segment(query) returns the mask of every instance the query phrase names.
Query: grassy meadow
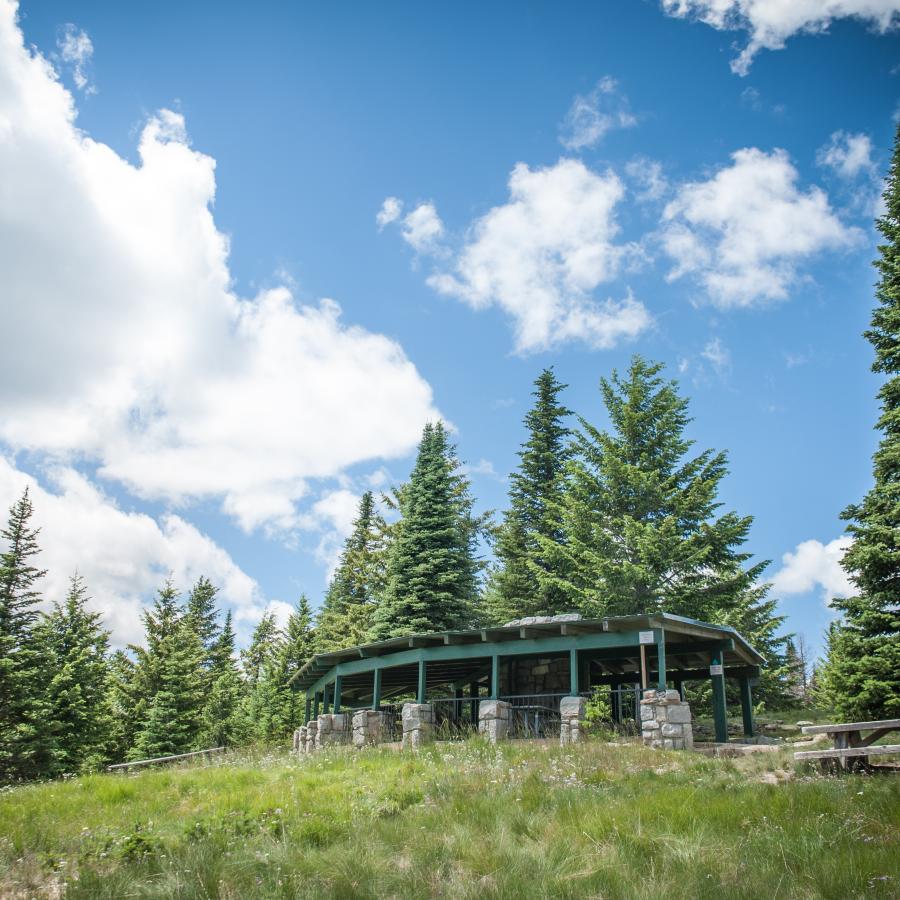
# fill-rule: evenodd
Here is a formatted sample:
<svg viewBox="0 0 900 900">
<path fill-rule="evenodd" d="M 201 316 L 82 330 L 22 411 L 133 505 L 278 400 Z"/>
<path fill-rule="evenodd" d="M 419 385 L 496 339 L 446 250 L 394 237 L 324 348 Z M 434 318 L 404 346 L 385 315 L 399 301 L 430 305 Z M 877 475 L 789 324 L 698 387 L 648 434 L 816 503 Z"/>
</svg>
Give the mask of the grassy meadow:
<svg viewBox="0 0 900 900">
<path fill-rule="evenodd" d="M 133 775 L 95 775 L 8 789 L 0 794 L 0 897 L 126 898 L 401 897 L 813 898 L 900 897 L 900 783 L 893 775 L 825 777 L 807 768 L 794 771 L 789 748 L 732 760 L 656 751 L 596 739 L 574 748 L 519 742 L 496 748 L 479 741 L 437 745 L 416 755 L 383 748 L 361 752 L 335 751 L 300 759 L 283 752 L 234 754 L 210 765 L 147 770 Z"/>
</svg>

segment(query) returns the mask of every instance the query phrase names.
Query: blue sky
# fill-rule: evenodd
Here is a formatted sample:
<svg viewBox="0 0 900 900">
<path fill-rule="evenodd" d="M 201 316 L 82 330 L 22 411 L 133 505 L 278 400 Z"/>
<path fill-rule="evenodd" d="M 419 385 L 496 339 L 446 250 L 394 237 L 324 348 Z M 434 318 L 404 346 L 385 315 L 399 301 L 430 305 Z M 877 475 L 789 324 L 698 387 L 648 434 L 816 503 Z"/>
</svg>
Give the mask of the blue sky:
<svg viewBox="0 0 900 900">
<path fill-rule="evenodd" d="M 438 412 L 452 423 L 481 507 L 502 509 L 534 377 L 551 363 L 568 387 L 567 405 L 603 425 L 597 381 L 637 352 L 664 362 L 690 398 L 697 446 L 729 450 L 731 469 L 721 500 L 756 519 L 748 549 L 769 568 L 790 626 L 817 647 L 830 616 L 825 600 L 846 587 L 839 566 L 842 509 L 868 489 L 878 383 L 863 332 L 873 304 L 874 212 L 900 106 L 899 3 L 879 0 L 870 19 L 845 17 L 854 5 L 838 0 L 829 19 L 791 4 L 688 0 L 604 3 L 303 6 L 299 4 L 116 4 L 0 1 L 0 238 L 0 266 L 6 274 L 0 403 L 0 500 L 7 504 L 28 482 L 44 534 L 47 593 L 54 596 L 77 565 L 121 640 L 135 639 L 139 607 L 167 571 L 183 584 L 204 570 L 218 580 L 245 633 L 268 603 L 283 613 L 302 590 L 317 602 L 360 491 L 405 479 L 421 424 Z"/>
</svg>

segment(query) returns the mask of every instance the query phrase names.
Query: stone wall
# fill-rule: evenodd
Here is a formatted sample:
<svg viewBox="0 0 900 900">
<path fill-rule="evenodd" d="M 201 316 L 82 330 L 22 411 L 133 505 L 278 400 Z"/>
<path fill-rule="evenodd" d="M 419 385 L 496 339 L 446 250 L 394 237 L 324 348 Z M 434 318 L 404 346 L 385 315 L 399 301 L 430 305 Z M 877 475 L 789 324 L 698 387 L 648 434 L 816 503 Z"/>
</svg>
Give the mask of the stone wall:
<svg viewBox="0 0 900 900">
<path fill-rule="evenodd" d="M 317 743 L 318 719 L 311 719 L 305 727 L 306 729 L 306 738 L 305 753 L 311 753 L 316 749 Z"/>
<path fill-rule="evenodd" d="M 349 713 L 321 714 L 318 719 L 318 727 L 316 737 L 316 750 L 329 746 L 346 744 L 350 742 L 351 734 L 351 717 Z"/>
<path fill-rule="evenodd" d="M 293 736 L 293 751 L 296 753 L 306 753 L 306 748 L 307 730 L 306 726 L 302 726 L 295 730 Z"/>
<path fill-rule="evenodd" d="M 689 703 L 681 700 L 679 692 L 675 690 L 660 691 L 646 690 L 640 705 L 642 736 L 645 745 L 658 749 L 693 749 L 693 735 Z"/>
<path fill-rule="evenodd" d="M 586 710 L 586 699 L 578 696 L 568 696 L 562 698 L 560 702 L 560 742 L 561 746 L 580 742 L 584 737 L 583 726 Z"/>
<path fill-rule="evenodd" d="M 511 717 L 510 706 L 509 702 L 498 700 L 482 700 L 479 705 L 478 720 L 478 726 L 479 734 L 484 735 L 492 744 L 508 738 Z"/>
<path fill-rule="evenodd" d="M 386 713 L 370 709 L 361 709 L 354 713 L 352 719 L 352 746 L 359 748 L 367 746 L 376 745 L 380 743 L 385 730 Z"/>
<path fill-rule="evenodd" d="M 511 695 L 566 694 L 570 689 L 570 678 L 568 657 L 513 659 L 510 664 L 502 664 L 500 672 L 500 695 Z"/>
<path fill-rule="evenodd" d="M 434 716 L 432 704 L 405 703 L 402 708 L 402 737 L 401 748 L 406 749 L 417 749 L 423 744 L 433 740 Z"/>
</svg>

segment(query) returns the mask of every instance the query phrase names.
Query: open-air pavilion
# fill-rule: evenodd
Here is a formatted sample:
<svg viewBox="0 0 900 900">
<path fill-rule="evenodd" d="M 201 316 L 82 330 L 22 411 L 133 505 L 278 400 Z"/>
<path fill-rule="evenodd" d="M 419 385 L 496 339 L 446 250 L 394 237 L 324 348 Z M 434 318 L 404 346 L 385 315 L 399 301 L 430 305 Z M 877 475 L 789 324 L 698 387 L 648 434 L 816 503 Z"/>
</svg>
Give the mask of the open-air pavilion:
<svg viewBox="0 0 900 900">
<path fill-rule="evenodd" d="M 364 709 L 382 710 L 401 698 L 445 706 L 447 721 L 476 720 L 480 700 L 502 700 L 522 709 L 548 708 L 551 698 L 582 695 L 607 687 L 612 722 L 637 719 L 641 689 L 676 690 L 682 693 L 686 682 L 710 681 L 716 742 L 727 742 L 725 678 L 737 681 L 746 735 L 754 734 L 752 692 L 763 659 L 735 629 L 666 614 L 585 619 L 574 615 L 524 619 L 504 626 L 400 637 L 317 655 L 293 677 L 293 688 L 306 694 L 306 723 L 322 714 Z"/>
</svg>

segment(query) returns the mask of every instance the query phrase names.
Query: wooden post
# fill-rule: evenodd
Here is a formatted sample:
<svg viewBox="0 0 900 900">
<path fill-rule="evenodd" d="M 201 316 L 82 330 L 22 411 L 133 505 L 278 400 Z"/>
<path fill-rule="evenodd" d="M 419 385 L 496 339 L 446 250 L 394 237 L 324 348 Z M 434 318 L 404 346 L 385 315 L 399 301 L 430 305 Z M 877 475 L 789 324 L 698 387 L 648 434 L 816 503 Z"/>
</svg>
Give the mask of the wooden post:
<svg viewBox="0 0 900 900">
<path fill-rule="evenodd" d="M 426 701 L 426 664 L 424 659 L 420 659 L 418 667 L 417 703 L 424 704 Z"/>
<path fill-rule="evenodd" d="M 744 734 L 748 737 L 754 736 L 754 723 L 752 697 L 752 691 L 749 677 L 745 675 L 740 677 L 739 682 Z"/>
<path fill-rule="evenodd" d="M 376 668 L 373 673 L 373 700 L 372 707 L 375 711 L 380 709 L 382 685 L 382 669 Z"/>
<path fill-rule="evenodd" d="M 574 648 L 569 651 L 570 688 L 570 696 L 578 696 L 579 690 L 578 650 Z"/>
<path fill-rule="evenodd" d="M 499 699 L 499 656 L 495 654 L 491 658 L 491 688 L 490 699 Z"/>
<path fill-rule="evenodd" d="M 723 663 L 723 654 L 721 650 L 713 651 L 710 673 L 712 685 L 712 700 L 716 742 L 725 744 L 728 740 L 727 717 L 727 712 Z"/>
<path fill-rule="evenodd" d="M 339 673 L 335 678 L 334 684 L 333 707 L 333 713 L 340 713 L 342 686 L 342 677 Z"/>
<path fill-rule="evenodd" d="M 656 641 L 658 675 L 657 690 L 664 691 L 667 689 L 666 664 L 665 639 L 665 634 L 663 629 L 659 629 Z"/>
<path fill-rule="evenodd" d="M 642 644 L 640 646 L 640 686 L 642 690 L 646 690 L 648 685 L 647 665 L 646 656 L 646 645 Z"/>
</svg>

